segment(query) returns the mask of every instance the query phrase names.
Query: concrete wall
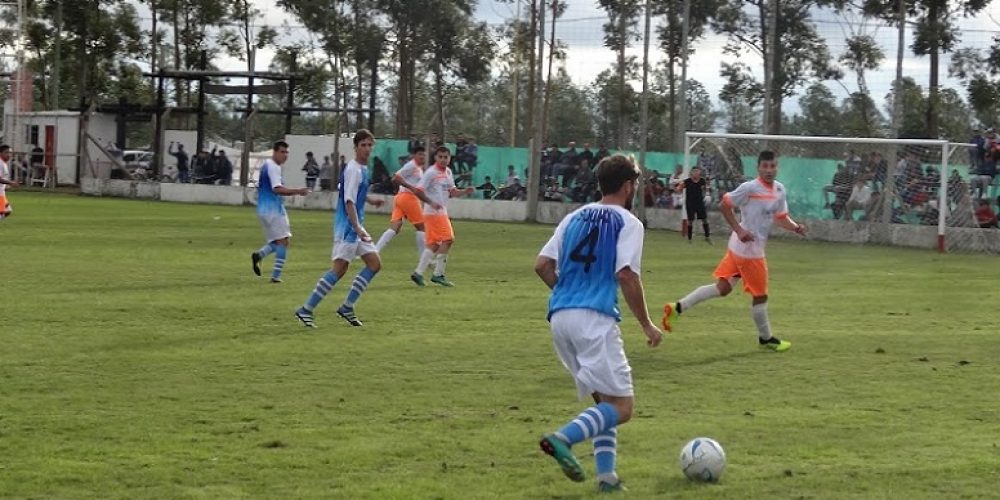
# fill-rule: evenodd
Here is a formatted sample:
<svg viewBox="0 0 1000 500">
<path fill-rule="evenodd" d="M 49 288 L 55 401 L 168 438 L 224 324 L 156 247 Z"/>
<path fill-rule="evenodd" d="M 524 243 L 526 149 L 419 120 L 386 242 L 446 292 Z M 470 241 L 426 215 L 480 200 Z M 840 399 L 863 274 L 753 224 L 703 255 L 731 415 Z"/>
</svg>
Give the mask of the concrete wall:
<svg viewBox="0 0 1000 500">
<path fill-rule="evenodd" d="M 87 195 L 160 200 L 174 202 L 233 205 L 255 205 L 257 189 L 234 186 L 201 185 L 94 179 L 86 178 L 81 180 L 81 191 Z M 893 246 L 933 249 L 937 248 L 937 230 L 936 226 L 892 225 L 869 225 L 863 222 L 837 221 L 809 221 L 809 239 L 845 243 L 875 243 Z M 525 202 L 455 199 L 449 203 L 449 212 L 454 219 L 502 221 L 522 221 L 526 219 L 527 206 Z M 948 250 L 1000 251 L 1000 231 L 987 231 L 974 228 L 948 228 Z M 337 192 L 313 192 L 306 196 L 286 197 L 286 204 L 288 208 L 335 211 Z M 650 229 L 680 230 L 682 222 L 681 210 L 647 209 L 647 221 Z M 580 206 L 575 204 L 540 202 L 538 220 L 543 223 L 556 224 L 567 214 Z M 717 241 L 728 237 L 730 232 L 719 212 L 709 212 L 709 222 Z M 387 214 L 392 210 L 391 195 L 373 195 L 386 201 L 382 207 L 367 206 L 365 212 Z M 771 237 L 798 239 L 797 235 L 775 228 Z M 702 229 L 696 220 L 695 235 L 700 237 Z"/>
</svg>

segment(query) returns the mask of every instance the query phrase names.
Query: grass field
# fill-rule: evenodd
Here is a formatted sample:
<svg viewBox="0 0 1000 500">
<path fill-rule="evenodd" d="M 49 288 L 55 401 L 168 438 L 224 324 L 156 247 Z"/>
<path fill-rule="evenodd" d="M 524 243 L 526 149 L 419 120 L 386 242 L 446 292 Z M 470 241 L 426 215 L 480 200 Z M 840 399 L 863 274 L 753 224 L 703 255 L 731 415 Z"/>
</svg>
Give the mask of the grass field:
<svg viewBox="0 0 1000 500">
<path fill-rule="evenodd" d="M 584 408 L 551 348 L 545 315 L 547 290 L 531 271 L 534 259 L 552 226 L 455 221 L 458 240 L 447 271 L 457 288 L 417 288 L 407 279 L 416 259 L 409 227 L 384 253 L 384 268 L 356 309 L 366 326 L 352 330 L 332 312 L 348 290 L 341 282 L 317 311 L 318 330 L 304 330 L 292 315 L 329 264 L 330 213 L 292 211 L 294 238 L 282 285 L 251 276 L 247 255 L 263 242 L 252 208 L 187 205 L 12 192 L 15 216 L 1 223 L 0 432 L 0 498 L 586 498 L 594 496 L 594 483 L 571 484 L 536 447 L 538 435 L 555 429 Z M 660 348 L 648 349 L 634 318 L 621 323 L 637 389 L 637 415 L 619 434 L 619 471 L 634 498 L 996 498 L 1000 475 L 998 259 L 994 257 L 798 241 L 771 242 L 771 320 L 776 334 L 795 343 L 784 355 L 758 351 L 746 295 L 711 301 L 691 310 Z M 643 276 L 652 312 L 707 281 L 725 246 L 687 245 L 674 232 L 647 232 Z M 730 462 L 720 484 L 687 483 L 676 466 L 680 446 L 699 434 L 715 438 L 725 447 Z M 386 217 L 371 216 L 366 227 L 377 236 L 385 227 Z M 576 448 L 590 475 L 593 469 L 589 443 Z"/>
</svg>

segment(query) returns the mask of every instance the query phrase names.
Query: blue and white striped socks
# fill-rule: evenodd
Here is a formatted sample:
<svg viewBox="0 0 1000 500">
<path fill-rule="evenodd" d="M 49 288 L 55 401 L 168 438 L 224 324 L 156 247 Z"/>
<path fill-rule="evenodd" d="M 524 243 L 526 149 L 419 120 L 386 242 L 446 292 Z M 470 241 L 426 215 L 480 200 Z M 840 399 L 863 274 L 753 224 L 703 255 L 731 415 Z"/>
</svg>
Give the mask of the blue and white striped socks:
<svg viewBox="0 0 1000 500">
<path fill-rule="evenodd" d="M 284 267 L 287 255 L 287 247 L 279 245 L 274 245 L 277 247 L 275 251 L 276 256 L 271 277 L 272 280 L 279 280 Z"/>
<path fill-rule="evenodd" d="M 308 312 L 312 312 L 329 292 L 330 292 L 338 280 L 337 275 L 332 271 L 327 271 L 320 279 L 317 283 L 312 293 L 303 306 L 303 309 Z"/>
<path fill-rule="evenodd" d="M 578 443 L 599 435 L 617 426 L 619 418 L 616 408 L 609 403 L 603 402 L 582 412 L 574 419 L 561 428 L 555 435 L 571 446 Z"/>
<path fill-rule="evenodd" d="M 617 433 L 617 427 L 613 427 L 597 435 L 593 438 L 594 454 L 596 465 L 596 471 L 599 479 L 611 483 L 617 482 L 617 477 L 615 473 L 616 461 Z"/>
<path fill-rule="evenodd" d="M 377 272 L 366 266 L 355 278 L 343 305 L 344 307 L 349 309 L 352 308 L 357 301 L 367 288 Z"/>
<path fill-rule="evenodd" d="M 262 259 L 267 256 L 276 251 L 276 248 L 281 246 L 272 242 L 268 242 L 256 252 L 258 256 Z"/>
</svg>

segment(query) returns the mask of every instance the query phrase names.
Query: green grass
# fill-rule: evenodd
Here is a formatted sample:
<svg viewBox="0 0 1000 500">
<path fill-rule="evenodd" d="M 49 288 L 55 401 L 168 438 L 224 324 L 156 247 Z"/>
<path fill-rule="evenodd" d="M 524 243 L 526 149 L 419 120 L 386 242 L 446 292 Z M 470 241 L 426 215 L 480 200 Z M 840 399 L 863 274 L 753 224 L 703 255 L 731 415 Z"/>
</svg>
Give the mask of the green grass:
<svg viewBox="0 0 1000 500">
<path fill-rule="evenodd" d="M 417 288 L 407 279 L 416 260 L 410 227 L 385 252 L 383 269 L 357 307 L 366 327 L 352 330 L 332 312 L 348 288 L 341 282 L 317 312 L 318 330 L 304 330 L 292 315 L 329 263 L 330 213 L 293 211 L 294 238 L 283 285 L 251 276 L 247 254 L 263 242 L 252 208 L 201 206 L 12 192 L 15 216 L 0 224 L 0 312 L 0 498 L 590 498 L 595 485 L 570 483 L 536 447 L 539 434 L 556 429 L 584 407 L 551 347 L 545 316 L 547 290 L 532 272 L 534 257 L 553 229 L 549 226 L 455 221 L 458 239 L 447 271 L 457 288 Z M 769 248 L 772 322 L 776 334 L 795 343 L 788 354 L 759 353 L 746 295 L 712 301 L 689 311 L 659 349 L 648 349 L 634 318 L 621 323 L 637 389 L 637 415 L 620 430 L 619 471 L 635 498 L 924 498 L 995 497 L 1000 479 L 997 258 L 801 241 L 772 241 Z M 686 245 L 675 232 L 647 232 L 643 276 L 652 312 L 707 281 L 725 246 Z M 730 457 L 726 474 L 717 486 L 684 481 L 676 463 L 681 445 L 699 434 L 719 439 Z M 387 218 L 373 215 L 366 226 L 377 236 Z M 592 476 L 589 444 L 576 448 Z"/>
</svg>

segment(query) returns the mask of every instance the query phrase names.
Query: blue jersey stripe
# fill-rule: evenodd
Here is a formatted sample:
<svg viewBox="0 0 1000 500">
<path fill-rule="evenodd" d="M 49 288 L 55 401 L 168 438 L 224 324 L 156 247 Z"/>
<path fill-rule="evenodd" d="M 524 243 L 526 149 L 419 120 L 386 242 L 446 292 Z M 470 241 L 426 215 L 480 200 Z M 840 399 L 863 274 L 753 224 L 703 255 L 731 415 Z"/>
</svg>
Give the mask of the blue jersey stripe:
<svg viewBox="0 0 1000 500">
<path fill-rule="evenodd" d="M 549 316 L 560 309 L 583 308 L 595 310 L 613 317 L 620 321 L 621 315 L 618 305 L 618 285 L 616 275 L 617 249 L 619 238 L 625 224 L 621 214 L 613 210 L 594 206 L 577 212 L 566 227 L 559 252 L 558 267 L 558 280 L 550 299 Z"/>
</svg>

